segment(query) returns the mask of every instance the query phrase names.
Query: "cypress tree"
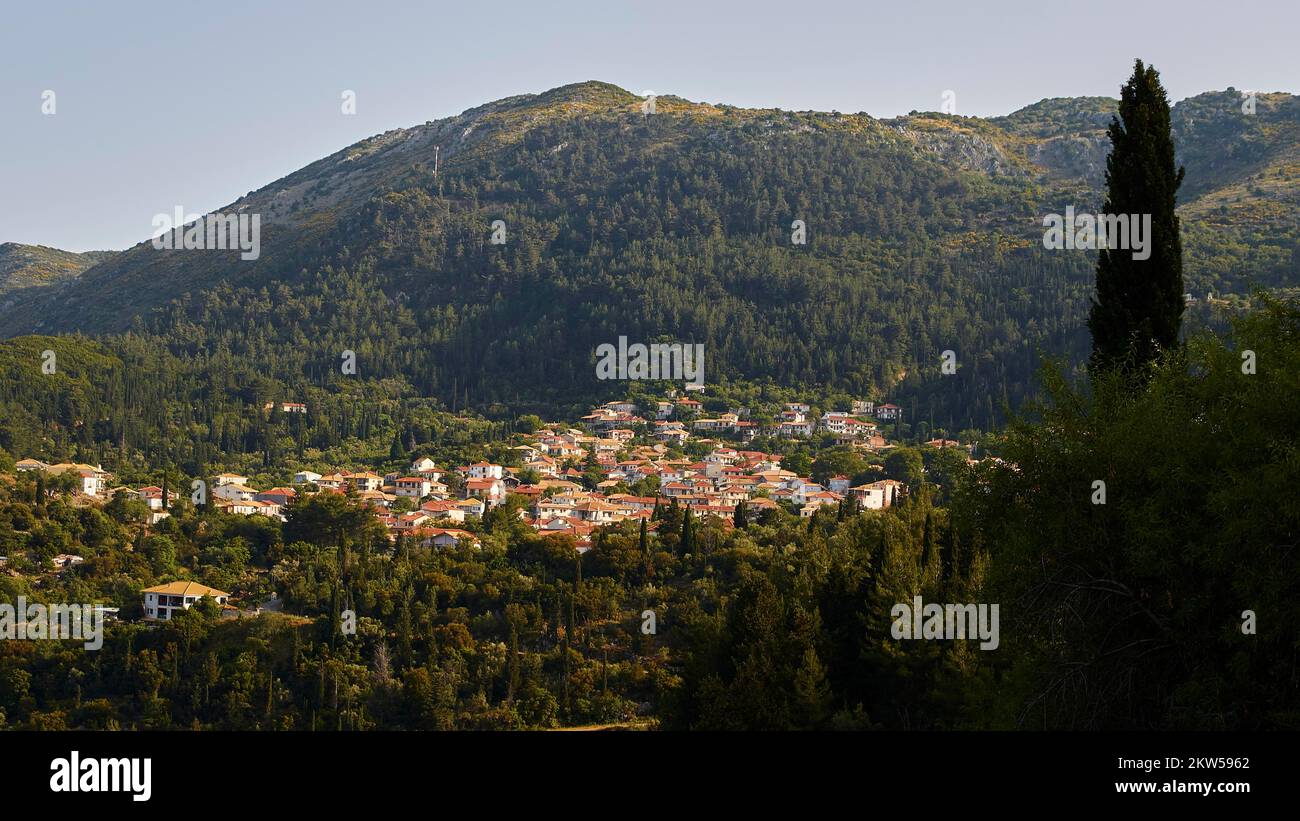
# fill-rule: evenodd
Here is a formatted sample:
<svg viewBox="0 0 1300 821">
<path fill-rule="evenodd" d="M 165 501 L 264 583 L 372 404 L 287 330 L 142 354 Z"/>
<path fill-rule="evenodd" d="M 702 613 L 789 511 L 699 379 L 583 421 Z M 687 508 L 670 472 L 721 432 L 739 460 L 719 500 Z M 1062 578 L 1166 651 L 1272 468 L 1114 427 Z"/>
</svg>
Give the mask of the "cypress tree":
<svg viewBox="0 0 1300 821">
<path fill-rule="evenodd" d="M 927 572 L 932 561 L 935 557 L 936 550 L 933 517 L 933 512 L 927 511 L 924 522 L 923 536 L 922 569 L 923 573 Z"/>
<path fill-rule="evenodd" d="M 645 577 L 645 581 L 648 583 L 653 574 L 652 559 L 648 538 L 648 520 L 642 518 L 640 526 L 640 532 L 639 547 L 643 562 Z"/>
<path fill-rule="evenodd" d="M 408 458 L 408 454 L 405 447 L 400 429 L 394 434 L 394 438 L 390 447 L 390 459 L 395 460 L 402 460 Z"/>
<path fill-rule="evenodd" d="M 521 654 L 517 628 L 513 620 L 510 620 L 510 626 L 507 669 L 508 667 L 506 703 L 512 704 L 521 684 L 521 674 L 519 658 Z"/>
<path fill-rule="evenodd" d="M 1178 216 L 1175 211 L 1176 194 L 1184 176 L 1182 167 L 1175 168 L 1175 150 L 1170 130 L 1170 108 L 1157 71 L 1137 59 L 1133 75 L 1122 89 L 1118 116 L 1108 126 L 1112 149 L 1107 161 L 1107 196 L 1104 208 L 1106 215 L 1135 215 L 1139 221 L 1150 214 L 1150 234 L 1145 238 L 1150 257 L 1134 260 L 1135 250 L 1101 247 L 1097 264 L 1096 293 L 1088 323 L 1093 338 L 1092 369 L 1135 371 L 1177 344 L 1184 306 L 1184 290 Z"/>
</svg>

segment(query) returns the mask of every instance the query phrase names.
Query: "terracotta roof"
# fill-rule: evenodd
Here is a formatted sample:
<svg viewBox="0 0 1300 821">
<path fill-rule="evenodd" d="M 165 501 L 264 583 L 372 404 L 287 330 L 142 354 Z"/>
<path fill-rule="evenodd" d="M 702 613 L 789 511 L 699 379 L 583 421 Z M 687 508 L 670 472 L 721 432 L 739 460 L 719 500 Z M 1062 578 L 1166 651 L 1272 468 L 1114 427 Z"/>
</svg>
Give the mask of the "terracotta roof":
<svg viewBox="0 0 1300 821">
<path fill-rule="evenodd" d="M 142 592 L 155 593 L 170 595 L 227 597 L 231 594 L 191 581 L 177 581 L 144 589 Z"/>
</svg>

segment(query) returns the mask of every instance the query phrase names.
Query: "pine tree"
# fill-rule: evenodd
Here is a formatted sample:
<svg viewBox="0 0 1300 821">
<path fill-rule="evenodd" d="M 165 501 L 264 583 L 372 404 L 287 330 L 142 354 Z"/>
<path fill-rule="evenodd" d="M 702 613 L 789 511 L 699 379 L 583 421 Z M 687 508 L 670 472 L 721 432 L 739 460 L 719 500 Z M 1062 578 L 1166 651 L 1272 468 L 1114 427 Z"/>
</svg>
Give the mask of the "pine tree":
<svg viewBox="0 0 1300 821">
<path fill-rule="evenodd" d="M 1185 302 L 1178 217 L 1175 211 L 1176 194 L 1183 178 L 1183 169 L 1175 166 L 1175 150 L 1170 130 L 1170 106 L 1156 70 L 1136 60 L 1134 74 L 1122 89 L 1118 118 L 1113 118 L 1108 132 L 1113 146 L 1107 161 L 1105 214 L 1141 219 L 1150 214 L 1150 234 L 1145 237 L 1149 258 L 1134 259 L 1135 250 L 1102 247 L 1097 264 L 1096 293 L 1088 323 L 1093 338 L 1092 369 L 1134 372 L 1177 344 Z"/>
<path fill-rule="evenodd" d="M 804 729 L 814 729 L 825 722 L 833 706 L 833 695 L 826 674 L 826 670 L 812 647 L 805 650 L 801 663 L 794 676 L 794 704 L 796 717 Z"/>
</svg>

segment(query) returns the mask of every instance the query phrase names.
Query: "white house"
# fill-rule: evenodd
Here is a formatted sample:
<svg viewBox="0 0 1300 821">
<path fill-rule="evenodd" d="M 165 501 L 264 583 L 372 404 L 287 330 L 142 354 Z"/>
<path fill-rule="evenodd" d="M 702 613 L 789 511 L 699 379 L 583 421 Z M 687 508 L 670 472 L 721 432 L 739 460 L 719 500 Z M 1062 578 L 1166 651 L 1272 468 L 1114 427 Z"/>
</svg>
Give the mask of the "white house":
<svg viewBox="0 0 1300 821">
<path fill-rule="evenodd" d="M 58 570 L 64 570 L 82 563 L 86 560 L 83 557 L 71 554 L 59 554 L 50 559 Z"/>
<path fill-rule="evenodd" d="M 856 500 L 859 507 L 870 509 L 880 509 L 891 506 L 897 498 L 903 485 L 900 481 L 887 479 L 858 486 L 849 489 L 850 495 Z"/>
<path fill-rule="evenodd" d="M 425 531 L 426 537 L 421 543 L 422 545 L 443 548 L 454 547 L 458 545 L 462 539 L 469 540 L 472 546 L 476 548 L 481 546 L 479 541 L 472 533 L 457 529 L 432 528 Z"/>
<path fill-rule="evenodd" d="M 889 403 L 876 406 L 874 415 L 879 419 L 883 421 L 892 421 L 900 418 L 902 411 L 902 407 Z"/>
<path fill-rule="evenodd" d="M 489 463 L 485 461 L 468 466 L 468 475 L 470 479 L 502 479 L 504 475 L 504 471 L 503 466 Z"/>
<path fill-rule="evenodd" d="M 461 500 L 455 502 L 455 508 L 461 512 L 463 521 L 465 517 L 482 517 L 486 510 L 486 506 L 483 500 L 476 498 L 470 498 Z"/>
<path fill-rule="evenodd" d="M 504 483 L 500 478 L 471 478 L 465 481 L 465 494 L 467 499 L 480 499 L 490 506 L 495 506 L 506 500 L 507 493 Z"/>
<path fill-rule="evenodd" d="M 434 519 L 446 518 L 456 522 L 464 522 L 466 517 L 466 510 L 460 507 L 458 501 L 436 500 L 423 503 L 420 509 L 426 512 Z"/>
<path fill-rule="evenodd" d="M 820 422 L 821 428 L 832 433 L 841 434 L 846 432 L 847 424 L 850 418 L 848 413 L 840 411 L 828 411 L 822 414 Z"/>
<path fill-rule="evenodd" d="M 16 470 L 21 471 L 43 471 L 56 476 L 69 471 L 75 472 L 79 478 L 78 490 L 84 495 L 91 496 L 99 496 L 103 493 L 112 474 L 103 470 L 101 466 L 93 466 L 81 463 L 63 463 L 48 465 L 33 459 L 23 459 L 16 464 Z"/>
<path fill-rule="evenodd" d="M 169 620 L 177 610 L 187 610 L 205 596 L 212 596 L 219 605 L 226 605 L 230 594 L 195 582 L 178 581 L 143 589 L 145 619 L 152 620 Z"/>
<path fill-rule="evenodd" d="M 383 485 L 383 477 L 375 473 L 368 471 L 352 473 L 344 475 L 345 482 L 359 492 L 379 490 Z"/>
<path fill-rule="evenodd" d="M 395 492 L 397 496 L 418 499 L 430 494 L 432 489 L 432 482 L 424 477 L 403 477 L 396 480 L 395 485 Z"/>
<path fill-rule="evenodd" d="M 412 462 L 410 468 L 411 473 L 417 475 L 422 476 L 436 482 L 444 475 L 443 471 L 439 470 L 433 460 L 427 457 L 421 457 Z"/>
<path fill-rule="evenodd" d="M 253 500 L 259 492 L 254 489 L 248 487 L 241 483 L 219 483 L 217 487 L 213 490 L 213 495 L 218 498 L 233 501 L 240 501 L 244 502 Z"/>
<path fill-rule="evenodd" d="M 80 478 L 80 489 L 83 495 L 92 496 L 99 496 L 105 488 L 107 474 L 98 469 L 93 469 L 83 468 L 77 471 Z"/>
<path fill-rule="evenodd" d="M 164 508 L 162 488 L 155 486 L 147 486 L 139 489 L 136 495 L 148 506 L 151 511 L 161 510 Z M 168 506 L 175 502 L 177 494 L 173 492 L 167 492 L 167 499 Z"/>
</svg>

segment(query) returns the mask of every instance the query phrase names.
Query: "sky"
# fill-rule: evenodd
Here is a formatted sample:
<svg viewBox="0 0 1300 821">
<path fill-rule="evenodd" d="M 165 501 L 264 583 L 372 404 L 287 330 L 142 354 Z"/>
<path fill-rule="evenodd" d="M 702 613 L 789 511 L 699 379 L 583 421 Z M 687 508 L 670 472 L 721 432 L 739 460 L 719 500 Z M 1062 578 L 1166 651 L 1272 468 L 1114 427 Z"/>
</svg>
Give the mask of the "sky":
<svg viewBox="0 0 1300 821">
<path fill-rule="evenodd" d="M 635 93 L 675 94 L 691 100 L 751 107 L 858 112 L 884 117 L 941 108 L 944 91 L 953 92 L 958 115 L 1002 115 L 1050 96 L 1117 95 L 1137 56 L 1158 67 L 1172 100 L 1227 88 L 1296 93 L 1300 84 L 1300 5 L 1293 0 L 1214 2 L 1041 2 L 873 0 L 776 2 L 504 0 L 476 3 L 315 0 L 311 2 L 196 2 L 0 0 L 0 240 L 79 250 L 122 249 L 152 236 L 154 215 L 176 209 L 205 214 L 367 136 L 455 114 L 492 100 L 588 80 L 608 81 Z M 343 91 L 355 92 L 356 114 L 342 114 Z"/>
</svg>

